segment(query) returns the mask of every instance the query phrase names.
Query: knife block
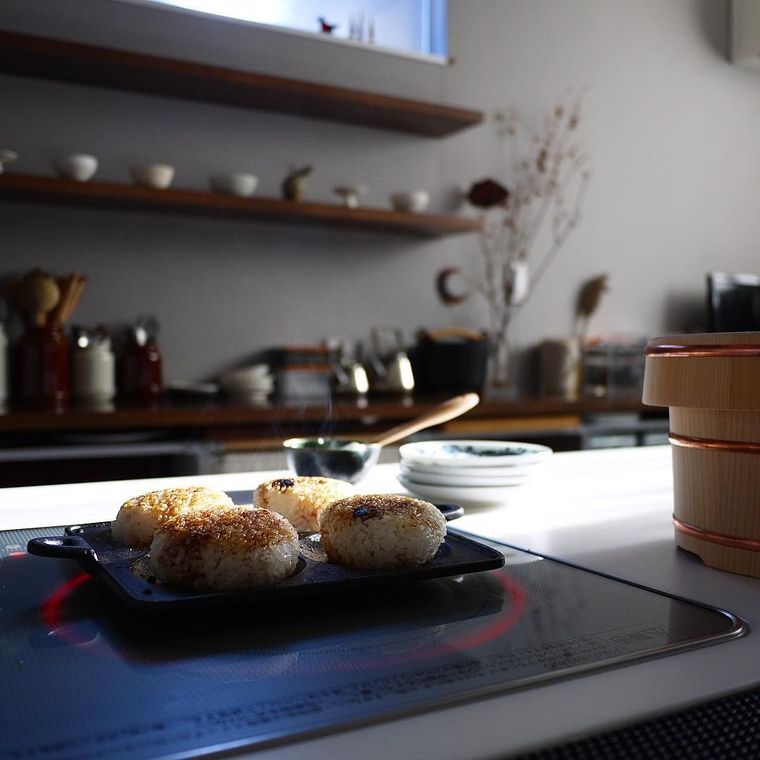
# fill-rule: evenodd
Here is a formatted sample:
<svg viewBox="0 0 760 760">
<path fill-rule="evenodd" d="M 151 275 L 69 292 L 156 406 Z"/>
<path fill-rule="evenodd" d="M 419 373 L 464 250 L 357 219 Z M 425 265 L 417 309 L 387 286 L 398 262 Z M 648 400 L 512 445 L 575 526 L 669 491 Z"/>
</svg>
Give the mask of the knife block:
<svg viewBox="0 0 760 760">
<path fill-rule="evenodd" d="M 699 334 L 663 337 L 649 342 L 646 352 L 643 398 L 645 404 L 669 407 L 670 433 L 673 460 L 675 541 L 678 546 L 699 556 L 707 566 L 760 578 L 760 332 Z"/>
</svg>

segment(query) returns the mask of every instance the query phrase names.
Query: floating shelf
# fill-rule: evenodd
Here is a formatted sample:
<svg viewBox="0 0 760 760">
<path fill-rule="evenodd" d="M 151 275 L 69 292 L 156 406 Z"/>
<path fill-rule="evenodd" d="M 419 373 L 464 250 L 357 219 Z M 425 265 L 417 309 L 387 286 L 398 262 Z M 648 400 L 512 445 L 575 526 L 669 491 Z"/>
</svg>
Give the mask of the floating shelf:
<svg viewBox="0 0 760 760">
<path fill-rule="evenodd" d="M 376 208 L 350 208 L 340 205 L 305 202 L 301 203 L 262 197 L 243 198 L 217 193 L 175 189 L 163 190 L 125 184 L 100 182 L 79 182 L 51 177 L 15 174 L 0 174 L 0 201 L 86 207 L 99 209 L 129 210 L 290 224 L 359 229 L 426 236 L 438 236 L 479 231 L 481 226 L 478 219 L 456 216 L 421 213 L 405 213 Z"/>
<path fill-rule="evenodd" d="M 368 92 L 217 67 L 179 60 L 7 32 L 0 32 L 0 73 L 75 83 L 288 114 L 437 137 L 442 137 L 483 122 L 483 112 Z"/>
</svg>

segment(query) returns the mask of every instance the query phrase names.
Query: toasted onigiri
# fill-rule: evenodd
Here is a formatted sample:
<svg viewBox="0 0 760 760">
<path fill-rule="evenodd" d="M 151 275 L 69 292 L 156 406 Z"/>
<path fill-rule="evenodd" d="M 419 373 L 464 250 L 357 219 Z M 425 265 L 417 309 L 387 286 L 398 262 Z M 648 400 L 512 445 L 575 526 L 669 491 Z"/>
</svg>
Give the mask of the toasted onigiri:
<svg viewBox="0 0 760 760">
<path fill-rule="evenodd" d="M 393 494 L 359 495 L 333 502 L 325 509 L 321 518 L 321 543 L 330 561 L 358 569 L 382 569 L 414 567 L 428 562 L 435 555 L 446 535 L 446 521 L 442 513 L 433 504 L 411 497 Z"/>
<path fill-rule="evenodd" d="M 233 509 L 238 509 L 227 494 L 205 487 L 174 488 L 151 492 L 130 499 L 123 504 L 111 526 L 112 538 L 118 542 L 134 548 L 149 548 L 156 531 L 167 519 L 182 514 Z"/>
<path fill-rule="evenodd" d="M 261 483 L 253 493 L 253 506 L 270 509 L 286 517 L 298 531 L 315 532 L 319 530 L 320 514 L 332 502 L 349 496 L 355 493 L 354 488 L 346 481 L 321 477 L 298 476 L 298 477 L 277 479 Z"/>
<path fill-rule="evenodd" d="M 157 531 L 150 548 L 150 567 L 157 578 L 167 583 L 204 591 L 220 591 L 276 584 L 290 576 L 297 567 L 299 556 L 298 534 L 284 517 L 268 510 L 254 508 L 246 509 L 182 514 L 166 521 Z"/>
</svg>

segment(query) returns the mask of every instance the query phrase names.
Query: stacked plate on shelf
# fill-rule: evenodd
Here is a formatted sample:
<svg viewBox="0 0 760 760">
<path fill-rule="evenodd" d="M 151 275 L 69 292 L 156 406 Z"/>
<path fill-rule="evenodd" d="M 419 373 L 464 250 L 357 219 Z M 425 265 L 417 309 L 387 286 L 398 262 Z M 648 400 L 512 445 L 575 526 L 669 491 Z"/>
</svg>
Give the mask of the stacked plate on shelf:
<svg viewBox="0 0 760 760">
<path fill-rule="evenodd" d="M 267 364 L 257 364 L 227 372 L 219 378 L 219 383 L 224 392 L 231 400 L 243 403 L 258 403 L 265 402 L 274 389 L 274 379 Z"/>
<path fill-rule="evenodd" d="M 487 506 L 505 503 L 516 487 L 527 483 L 539 473 L 553 451 L 547 447 L 528 443 L 492 440 L 431 440 L 405 444 L 400 447 L 400 471 L 399 480 L 406 489 L 420 498 L 435 502 L 452 502 L 466 505 Z"/>
</svg>

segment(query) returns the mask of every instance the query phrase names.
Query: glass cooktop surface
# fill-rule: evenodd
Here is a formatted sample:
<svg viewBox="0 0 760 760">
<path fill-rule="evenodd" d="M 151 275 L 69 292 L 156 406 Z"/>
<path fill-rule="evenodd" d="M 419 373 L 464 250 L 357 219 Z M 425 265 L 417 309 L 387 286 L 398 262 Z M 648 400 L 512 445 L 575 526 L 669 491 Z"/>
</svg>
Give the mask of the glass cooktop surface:
<svg viewBox="0 0 760 760">
<path fill-rule="evenodd" d="M 499 570 L 364 590 L 286 604 L 273 601 L 212 611 L 144 615 L 126 608 L 105 585 L 83 572 L 73 560 L 33 557 L 24 551 L 30 538 L 62 534 L 61 527 L 0 532 L 0 711 L 3 727 L 0 758 L 131 758 L 184 757 L 243 747 L 254 749 L 537 684 L 596 668 L 619 665 L 743 635 L 745 625 L 732 615 L 496 543 L 507 564 Z"/>
</svg>

